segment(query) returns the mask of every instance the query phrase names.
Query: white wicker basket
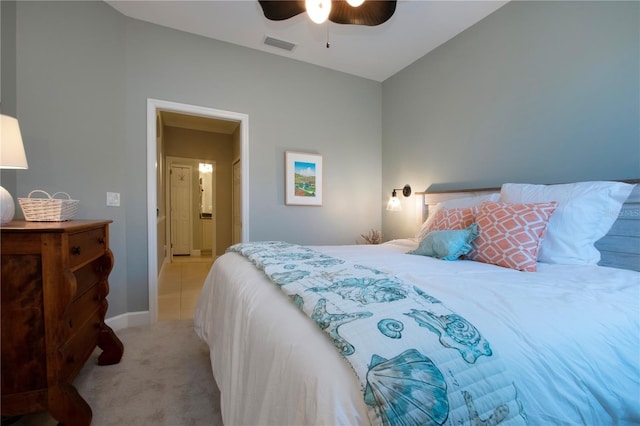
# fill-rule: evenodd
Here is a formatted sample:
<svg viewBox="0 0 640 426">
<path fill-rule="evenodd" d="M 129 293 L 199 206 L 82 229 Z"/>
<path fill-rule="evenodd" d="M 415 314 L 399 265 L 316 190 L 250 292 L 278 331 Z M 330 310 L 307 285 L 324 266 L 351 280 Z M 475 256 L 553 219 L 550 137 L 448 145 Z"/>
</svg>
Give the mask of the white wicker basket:
<svg viewBox="0 0 640 426">
<path fill-rule="evenodd" d="M 29 193 L 28 198 L 19 198 L 19 203 L 24 215 L 26 221 L 46 221 L 57 222 L 70 220 L 74 217 L 77 211 L 79 200 L 75 200 L 71 199 L 70 195 L 65 192 L 59 192 L 49 195 L 46 191 L 38 190 L 34 190 Z M 33 193 L 40 193 L 45 194 L 48 198 L 32 198 Z M 67 199 L 54 198 L 58 195 L 65 195 Z"/>
</svg>

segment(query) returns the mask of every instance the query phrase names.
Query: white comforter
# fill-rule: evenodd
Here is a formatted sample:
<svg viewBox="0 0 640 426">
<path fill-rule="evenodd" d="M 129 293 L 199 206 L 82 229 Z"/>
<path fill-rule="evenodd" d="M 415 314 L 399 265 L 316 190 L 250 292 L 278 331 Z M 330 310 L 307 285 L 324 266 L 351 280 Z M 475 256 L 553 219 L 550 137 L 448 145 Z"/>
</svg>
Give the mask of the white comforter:
<svg viewBox="0 0 640 426">
<path fill-rule="evenodd" d="M 640 424 L 640 273 L 603 267 L 538 264 L 538 272 L 526 273 L 470 261 L 451 262 L 404 254 L 418 244 L 412 240 L 396 240 L 382 245 L 342 246 L 313 246 L 315 250 L 391 273 L 422 288 L 473 323 L 482 332 L 506 365 L 518 388 L 530 424 Z M 307 425 L 369 424 L 367 411 L 357 379 L 326 335 L 259 271 L 244 258 L 236 253 L 227 253 L 215 262 L 206 281 L 195 315 L 195 330 L 210 346 L 213 372 L 220 390 L 223 420 L 226 425 Z"/>
</svg>

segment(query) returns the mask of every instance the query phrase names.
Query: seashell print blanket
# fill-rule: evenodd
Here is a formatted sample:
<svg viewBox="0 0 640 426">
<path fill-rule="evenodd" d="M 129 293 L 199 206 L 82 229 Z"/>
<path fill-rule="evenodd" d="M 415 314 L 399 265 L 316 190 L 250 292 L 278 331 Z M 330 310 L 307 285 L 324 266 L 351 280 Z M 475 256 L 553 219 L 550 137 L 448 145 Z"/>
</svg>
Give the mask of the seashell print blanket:
<svg viewBox="0 0 640 426">
<path fill-rule="evenodd" d="M 480 331 L 462 316 L 450 310 L 440 301 L 428 295 L 424 290 L 375 269 L 337 258 L 304 247 L 283 242 L 269 241 L 237 244 L 227 249 L 244 256 L 267 275 L 289 298 L 327 334 L 338 351 L 351 367 L 359 381 L 371 423 L 375 425 L 470 425 L 526 424 L 525 412 L 517 398 L 516 385 L 509 378 L 502 363 Z"/>
</svg>

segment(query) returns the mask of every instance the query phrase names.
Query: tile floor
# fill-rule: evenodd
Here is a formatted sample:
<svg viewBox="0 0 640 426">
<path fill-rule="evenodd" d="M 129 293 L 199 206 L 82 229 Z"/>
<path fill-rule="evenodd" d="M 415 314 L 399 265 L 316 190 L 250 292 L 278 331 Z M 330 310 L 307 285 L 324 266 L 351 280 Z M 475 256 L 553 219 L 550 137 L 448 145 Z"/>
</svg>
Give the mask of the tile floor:
<svg viewBox="0 0 640 426">
<path fill-rule="evenodd" d="M 158 320 L 177 320 L 193 318 L 194 312 L 202 286 L 214 259 L 209 257 L 175 256 L 173 262 L 165 264 L 160 274 L 158 284 Z"/>
</svg>

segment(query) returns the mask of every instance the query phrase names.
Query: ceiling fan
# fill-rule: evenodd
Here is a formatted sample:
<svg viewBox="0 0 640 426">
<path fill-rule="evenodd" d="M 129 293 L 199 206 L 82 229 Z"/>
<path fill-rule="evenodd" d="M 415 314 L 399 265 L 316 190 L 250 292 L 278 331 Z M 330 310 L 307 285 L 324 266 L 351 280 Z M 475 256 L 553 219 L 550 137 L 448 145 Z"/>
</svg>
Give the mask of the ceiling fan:
<svg viewBox="0 0 640 426">
<path fill-rule="evenodd" d="M 314 22 L 321 23 L 328 19 L 334 23 L 343 24 L 375 26 L 384 23 L 394 14 L 396 6 L 396 0 L 370 0 L 366 1 L 360 0 L 258 0 L 267 19 L 279 21 L 288 19 L 306 11 Z"/>
</svg>

